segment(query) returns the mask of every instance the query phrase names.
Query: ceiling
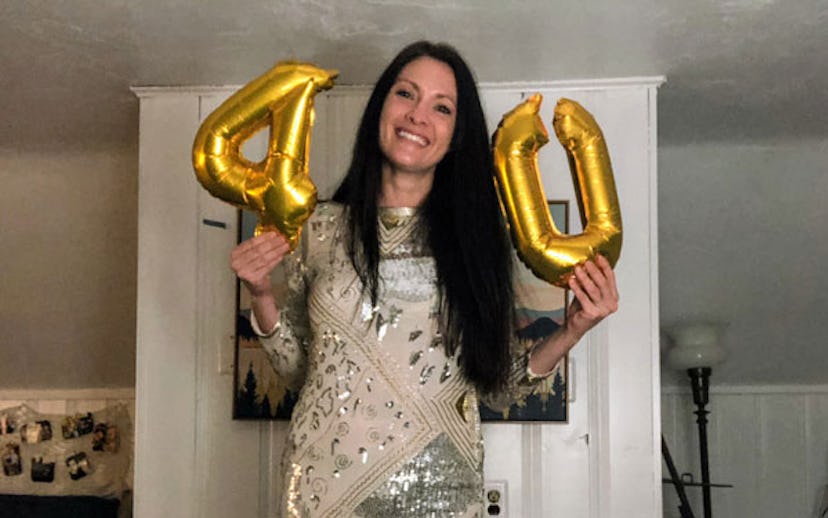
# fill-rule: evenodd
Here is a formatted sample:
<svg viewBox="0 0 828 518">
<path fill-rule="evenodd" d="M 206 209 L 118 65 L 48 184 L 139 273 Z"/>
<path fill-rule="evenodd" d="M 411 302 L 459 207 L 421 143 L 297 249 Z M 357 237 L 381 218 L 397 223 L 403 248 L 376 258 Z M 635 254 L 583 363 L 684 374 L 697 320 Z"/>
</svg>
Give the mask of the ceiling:
<svg viewBox="0 0 828 518">
<path fill-rule="evenodd" d="M 481 81 L 578 79 L 586 78 L 667 75 L 668 81 L 659 93 L 660 142 L 676 145 L 692 141 L 828 134 L 828 65 L 828 8 L 823 0 L 720 0 L 716 1 L 652 0 L 558 2 L 483 0 L 239 0 L 231 6 L 225 0 L 110 0 L 36 1 L 9 0 L 0 7 L 0 51 L 2 58 L 0 113 L 4 113 L 0 140 L 5 146 L 104 145 L 136 140 L 137 102 L 128 89 L 130 85 L 168 85 L 243 84 L 279 59 L 292 57 L 342 69 L 341 83 L 373 83 L 380 69 L 403 44 L 418 38 L 450 41 L 464 53 Z"/>
<path fill-rule="evenodd" d="M 407 42 L 422 38 L 452 42 L 465 56 L 482 82 L 548 80 L 666 75 L 667 81 L 658 92 L 659 145 L 665 148 L 727 143 L 739 146 L 828 138 L 828 6 L 823 0 L 651 0 L 556 2 L 549 1 L 437 0 L 176 0 L 7 0 L 0 5 L 0 147 L 40 152 L 63 149 L 136 148 L 138 103 L 128 88 L 134 85 L 212 85 L 243 84 L 279 60 L 292 57 L 341 70 L 340 83 L 371 83 L 394 53 Z M 665 173 L 660 179 L 660 215 L 662 224 L 683 220 L 682 180 Z M 672 318 L 682 314 L 680 299 L 693 293 L 661 277 L 662 314 Z M 828 335 L 824 317 L 795 321 L 798 340 L 812 348 Z M 735 381 L 797 382 L 802 365 L 793 365 L 776 379 L 778 361 Z M 754 318 L 750 342 L 784 336 L 784 323 Z M 662 248 L 672 242 L 662 226 L 661 272 L 682 272 L 684 256 Z M 737 287 L 767 278 L 767 264 L 750 260 L 732 274 L 743 277 Z M 828 381 L 814 363 L 828 365 L 828 353 L 810 351 L 805 381 Z M 806 200 L 814 231 L 821 231 L 816 215 L 828 217 L 817 195 Z M 744 245 L 763 248 L 763 256 L 784 256 L 791 249 L 767 249 L 775 244 L 752 240 Z M 774 294 L 781 308 L 803 305 L 783 288 Z M 702 272 L 697 284 L 716 286 L 722 271 Z M 716 186 L 716 171 L 707 171 L 693 180 Z M 727 303 L 736 306 L 728 318 L 738 318 L 739 294 Z M 744 346 L 737 354 L 763 361 Z M 826 287 L 825 274 L 820 272 L 815 285 Z M 694 210 L 709 214 L 702 198 Z M 809 301 L 824 303 L 826 296 L 815 294 Z M 776 344 L 758 344 L 767 350 Z"/>
</svg>

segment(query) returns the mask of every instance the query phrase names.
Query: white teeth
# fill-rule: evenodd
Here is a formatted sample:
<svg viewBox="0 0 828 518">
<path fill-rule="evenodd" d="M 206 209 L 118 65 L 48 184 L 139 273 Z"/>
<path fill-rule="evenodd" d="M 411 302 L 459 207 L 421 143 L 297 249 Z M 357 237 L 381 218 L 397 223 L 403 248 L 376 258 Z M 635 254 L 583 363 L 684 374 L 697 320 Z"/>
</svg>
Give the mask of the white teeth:
<svg viewBox="0 0 828 518">
<path fill-rule="evenodd" d="M 422 146 L 427 146 L 427 140 L 421 136 L 410 133 L 404 130 L 398 130 L 398 136 L 417 143 Z"/>
</svg>

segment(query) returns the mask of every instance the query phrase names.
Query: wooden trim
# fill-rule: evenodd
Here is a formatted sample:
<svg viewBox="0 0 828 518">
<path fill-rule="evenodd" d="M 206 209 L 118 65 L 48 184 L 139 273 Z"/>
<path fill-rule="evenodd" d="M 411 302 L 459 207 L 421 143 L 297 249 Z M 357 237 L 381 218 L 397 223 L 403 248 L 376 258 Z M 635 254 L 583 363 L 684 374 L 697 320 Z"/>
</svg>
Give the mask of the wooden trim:
<svg viewBox="0 0 828 518">
<path fill-rule="evenodd" d="M 537 495 L 543 495 L 544 488 L 543 483 L 542 464 L 536 460 L 543 458 L 542 426 L 529 425 L 521 427 L 522 457 L 522 471 L 521 476 L 522 496 L 522 515 L 527 516 L 542 516 L 544 499 Z"/>
<path fill-rule="evenodd" d="M 120 387 L 116 388 L 97 388 L 75 389 L 8 389 L 0 390 L 0 400 L 18 400 L 22 401 L 45 400 L 63 400 L 67 401 L 80 400 L 118 400 L 122 399 L 131 400 L 135 400 L 135 389 L 131 387 Z"/>
<path fill-rule="evenodd" d="M 610 468 L 610 411 L 609 407 L 610 389 L 607 335 L 606 323 L 601 323 L 584 338 L 587 342 L 580 345 L 588 347 L 589 371 L 588 393 L 589 467 L 589 518 L 610 518 L 611 475 Z"/>
<path fill-rule="evenodd" d="M 203 85 L 195 86 L 134 86 L 129 88 L 139 99 L 166 96 L 182 96 L 186 97 L 218 95 L 228 95 L 240 89 L 244 85 L 225 85 L 221 86 Z M 333 89 L 325 92 L 321 95 L 341 96 L 346 95 L 357 95 L 366 93 L 371 91 L 372 85 L 338 85 Z"/>
<path fill-rule="evenodd" d="M 785 394 L 828 394 L 828 385 L 822 384 L 815 385 L 728 385 L 710 386 L 710 394 L 737 395 L 743 394 L 748 395 Z M 661 395 L 678 395 L 691 394 L 690 387 L 670 386 L 665 386 L 661 388 Z"/>
<path fill-rule="evenodd" d="M 635 77 L 584 79 L 575 79 L 544 81 L 515 81 L 493 82 L 478 82 L 478 89 L 490 91 L 517 91 L 559 89 L 601 90 L 636 87 L 658 87 L 666 81 L 665 76 L 639 76 Z M 244 85 L 208 85 L 186 86 L 151 86 L 133 86 L 129 88 L 138 98 L 173 95 L 182 95 L 229 94 L 239 89 Z M 373 85 L 359 84 L 342 84 L 329 91 L 327 95 L 332 95 L 370 91 Z"/>
<path fill-rule="evenodd" d="M 651 395 L 653 403 L 652 438 L 653 482 L 653 510 L 660 510 L 663 506 L 663 494 L 662 475 L 663 463 L 661 450 L 662 424 L 660 398 L 661 377 L 660 362 L 660 332 L 659 328 L 660 314 L 659 288 L 658 197 L 658 162 L 657 87 L 647 88 L 647 103 L 649 131 L 648 133 L 650 140 L 648 147 L 649 163 L 649 208 L 648 213 L 650 229 L 649 234 L 650 258 L 649 262 L 650 280 L 651 354 L 652 391 Z"/>
<path fill-rule="evenodd" d="M 621 88 L 657 87 L 666 81 L 665 76 L 641 76 L 639 77 L 605 78 L 589 79 L 575 79 L 544 81 L 500 82 L 482 82 L 477 84 L 480 89 L 495 90 L 512 90 L 517 91 L 559 89 L 600 90 L 604 91 Z"/>
</svg>

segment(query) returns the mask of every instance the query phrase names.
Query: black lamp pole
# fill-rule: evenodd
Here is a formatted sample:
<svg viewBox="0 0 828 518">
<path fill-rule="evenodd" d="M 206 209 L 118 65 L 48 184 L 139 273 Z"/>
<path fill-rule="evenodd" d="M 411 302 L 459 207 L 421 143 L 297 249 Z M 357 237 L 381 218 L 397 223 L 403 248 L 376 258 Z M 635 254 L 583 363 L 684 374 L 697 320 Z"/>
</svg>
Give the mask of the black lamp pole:
<svg viewBox="0 0 828 518">
<path fill-rule="evenodd" d="M 687 372 L 690 377 L 694 404 L 698 407 L 694 413 L 697 415 L 700 451 L 704 518 L 712 518 L 711 496 L 711 492 L 708 457 L 708 445 L 706 428 L 708 411 L 705 408 L 709 401 L 709 378 L 712 371 L 709 367 L 688 368 Z"/>
</svg>

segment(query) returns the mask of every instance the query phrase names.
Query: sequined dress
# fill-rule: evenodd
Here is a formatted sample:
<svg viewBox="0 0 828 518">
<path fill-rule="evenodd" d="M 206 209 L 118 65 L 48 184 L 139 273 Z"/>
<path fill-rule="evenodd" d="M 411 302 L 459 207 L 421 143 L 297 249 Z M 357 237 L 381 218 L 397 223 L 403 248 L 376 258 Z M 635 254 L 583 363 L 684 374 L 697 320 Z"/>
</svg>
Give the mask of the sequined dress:
<svg viewBox="0 0 828 518">
<path fill-rule="evenodd" d="M 271 337 L 261 339 L 277 372 L 292 388 L 302 387 L 290 427 L 284 458 L 283 516 L 295 517 L 483 517 L 483 451 L 476 390 L 459 371 L 456 357 L 446 356 L 438 329 L 435 265 L 424 243 L 416 209 L 380 209 L 380 294 L 375 308 L 362 294 L 360 281 L 347 256 L 344 237 L 346 226 L 340 204 L 321 204 L 306 225 L 300 249 L 285 260 L 288 290 L 279 326 Z M 516 354 L 510 384 L 517 392 L 527 385 L 527 354 Z M 516 394 L 505 394 L 505 400 L 511 401 Z"/>
</svg>

